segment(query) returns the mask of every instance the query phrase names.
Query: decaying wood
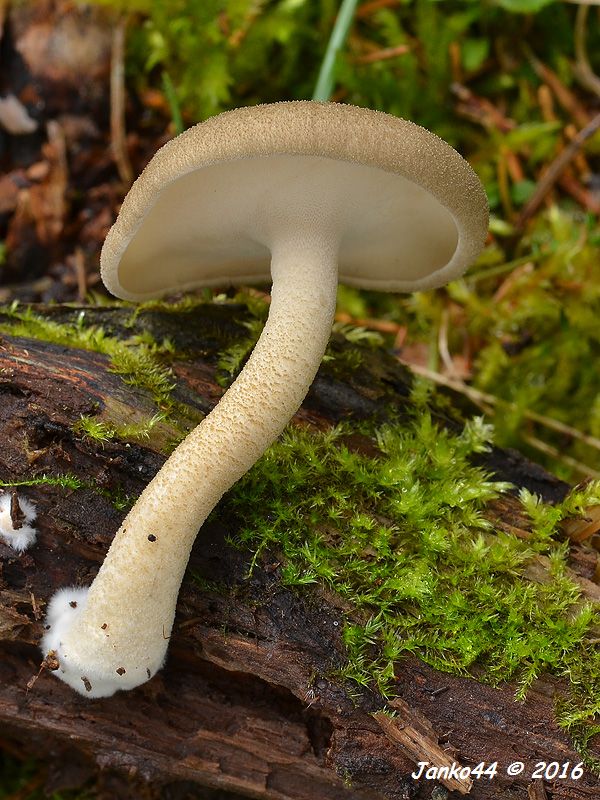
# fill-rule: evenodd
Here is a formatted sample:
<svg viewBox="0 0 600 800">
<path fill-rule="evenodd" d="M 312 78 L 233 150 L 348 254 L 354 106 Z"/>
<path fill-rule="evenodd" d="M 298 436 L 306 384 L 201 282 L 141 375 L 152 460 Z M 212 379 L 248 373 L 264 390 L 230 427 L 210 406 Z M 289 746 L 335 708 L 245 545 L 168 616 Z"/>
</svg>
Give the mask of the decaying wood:
<svg viewBox="0 0 600 800">
<path fill-rule="evenodd" d="M 462 764 L 457 765 L 455 753 L 447 751 L 439 745 L 436 733 L 430 721 L 402 700 L 398 698 L 389 702 L 396 714 L 393 719 L 381 711 L 375 712 L 373 716 L 389 739 L 399 746 L 400 750 L 412 761 L 417 763 L 424 762 L 450 770 L 455 764 L 462 770 Z M 473 783 L 470 777 L 463 778 L 459 776 L 446 775 L 440 778 L 440 783 L 450 790 L 456 791 L 463 795 L 471 792 Z"/>
<path fill-rule="evenodd" d="M 79 785 L 92 775 L 109 787 L 107 797 L 186 797 L 186 787 L 208 787 L 206 791 L 273 800 L 400 800 L 465 796 L 479 800 L 551 796 L 552 800 L 590 800 L 598 796 L 599 781 L 587 769 L 580 780 L 559 780 L 533 786 L 529 774 L 539 760 L 577 763 L 581 759 L 554 721 L 554 702 L 562 687 L 558 680 L 538 680 L 525 702 L 515 702 L 512 684 L 495 689 L 467 678 L 438 673 L 411 656 L 398 665 L 395 707 L 376 694 L 342 684 L 334 675 L 344 663 L 342 612 L 333 598 L 318 591 L 293 592 L 281 586 L 277 553 L 261 562 L 248 577 L 250 555 L 226 544 L 239 522 L 219 513 L 202 528 L 182 590 L 167 665 L 152 681 L 132 692 L 97 701 L 86 701 L 43 669 L 39 645 L 45 602 L 59 585 L 89 584 L 123 515 L 98 491 L 41 485 L 22 490 L 37 505 L 39 536 L 35 547 L 21 555 L 0 544 L 0 738 L 17 753 L 20 745 L 63 766 L 51 774 L 50 789 Z M 148 397 L 109 371 L 105 355 L 4 335 L 0 336 L 0 480 L 15 482 L 46 474 L 71 473 L 103 489 L 137 495 L 163 462 L 158 446 L 173 434 L 168 426 L 156 426 L 147 444 L 94 443 L 72 430 L 82 414 L 119 415 L 125 420 L 150 416 L 156 411 Z M 210 409 L 223 391 L 215 381 L 217 351 L 246 332 L 242 306 L 214 305 L 173 314 L 158 310 L 142 312 L 131 327 L 131 311 L 109 308 L 85 309 L 85 320 L 121 337 L 149 330 L 158 341 L 167 336 L 190 357 L 175 364 L 176 396 L 191 418 Z M 383 352 L 369 351 L 369 357 L 345 383 L 325 363 L 294 422 L 323 429 L 340 419 L 383 418 L 392 406 L 401 413 L 407 401 L 410 379 L 407 370 Z M 486 468 L 551 500 L 564 496 L 566 486 L 515 454 L 496 450 L 486 457 Z M 422 759 L 471 766 L 499 761 L 497 778 L 458 782 L 416 781 L 410 776 Z M 517 501 L 505 498 L 489 512 L 510 531 L 528 535 Z M 78 310 L 57 307 L 44 312 L 55 320 L 77 319 Z M 522 776 L 508 777 L 505 768 L 517 759 L 527 766 Z M 574 572 L 587 561 L 583 556 L 572 560 Z M 574 557 L 586 545 L 574 541 Z M 226 592 L 209 589 L 216 584 L 227 587 Z"/>
</svg>

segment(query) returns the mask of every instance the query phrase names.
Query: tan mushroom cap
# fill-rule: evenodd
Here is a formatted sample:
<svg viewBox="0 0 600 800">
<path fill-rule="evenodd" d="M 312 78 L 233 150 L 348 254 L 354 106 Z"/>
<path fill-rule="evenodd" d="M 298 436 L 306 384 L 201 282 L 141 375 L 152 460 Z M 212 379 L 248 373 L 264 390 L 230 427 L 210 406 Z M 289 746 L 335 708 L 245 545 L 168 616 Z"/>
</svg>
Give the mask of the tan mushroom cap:
<svg viewBox="0 0 600 800">
<path fill-rule="evenodd" d="M 102 277 L 109 290 L 123 299 L 141 300 L 198 287 L 270 281 L 271 250 L 283 229 L 288 237 L 297 229 L 303 236 L 336 237 L 340 282 L 357 287 L 390 291 L 410 291 L 438 286 L 460 275 L 480 252 L 487 232 L 488 204 L 481 183 L 467 162 L 442 139 L 414 123 L 380 112 L 340 104 L 297 101 L 243 108 L 221 114 L 186 131 L 158 151 L 131 189 L 104 244 L 101 260 Z"/>
</svg>

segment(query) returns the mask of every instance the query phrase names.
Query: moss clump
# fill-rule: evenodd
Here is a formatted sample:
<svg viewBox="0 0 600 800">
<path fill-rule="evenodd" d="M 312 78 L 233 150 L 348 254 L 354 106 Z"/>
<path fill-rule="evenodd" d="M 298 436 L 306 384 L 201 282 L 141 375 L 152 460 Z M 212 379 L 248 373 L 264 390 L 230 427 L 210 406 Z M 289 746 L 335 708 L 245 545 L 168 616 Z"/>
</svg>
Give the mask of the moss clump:
<svg viewBox="0 0 600 800">
<path fill-rule="evenodd" d="M 28 337 L 67 347 L 73 347 L 104 354 L 110 358 L 110 370 L 119 375 L 126 384 L 138 386 L 150 394 L 160 411 L 167 414 L 173 403 L 171 395 L 174 386 L 173 376 L 170 369 L 161 362 L 160 355 L 171 354 L 173 349 L 169 342 L 158 343 L 143 336 L 137 336 L 124 341 L 106 334 L 102 327 L 85 325 L 83 312 L 74 323 L 57 323 L 34 313 L 31 309 L 20 309 L 16 302 L 10 306 L 2 308 L 2 314 L 6 319 L 0 325 L 0 331 L 15 336 Z"/>
<path fill-rule="evenodd" d="M 323 584 L 338 594 L 348 612 L 343 633 L 349 660 L 341 674 L 361 685 L 375 685 L 385 695 L 393 694 L 396 668 L 403 655 L 414 653 L 437 669 L 466 674 L 475 668 L 493 682 L 516 678 L 520 696 L 544 671 L 570 679 L 569 701 L 582 721 L 598 712 L 598 657 L 590 658 L 594 627 L 600 620 L 589 604 L 581 602 L 580 590 L 568 574 L 565 547 L 556 539 L 558 521 L 587 500 L 581 496 L 558 507 L 548 507 L 526 493 L 522 500 L 532 513 L 532 532 L 527 541 L 495 529 L 484 514 L 487 504 L 509 489 L 509 485 L 495 481 L 472 463 L 472 456 L 487 449 L 491 429 L 476 418 L 458 436 L 434 424 L 427 408 L 419 408 L 407 422 L 390 424 L 371 433 L 376 439 L 379 455 L 371 458 L 350 449 L 345 442 L 347 431 L 343 425 L 323 435 L 290 428 L 231 492 L 225 504 L 244 524 L 237 541 L 256 550 L 256 558 L 268 547 L 283 555 L 282 580 L 289 585 Z M 524 574 L 531 561 L 543 557 L 549 568 L 544 584 L 529 582 Z M 564 723 L 575 724 L 573 713 Z"/>
<path fill-rule="evenodd" d="M 173 398 L 175 379 L 169 364 L 176 355 L 175 345 L 167 337 L 157 342 L 149 331 L 143 331 L 124 339 L 109 335 L 102 326 L 86 324 L 84 311 L 79 312 L 74 321 L 56 322 L 37 314 L 30 308 L 21 309 L 16 302 L 9 306 L 0 308 L 0 332 L 40 340 L 61 346 L 77 348 L 103 354 L 109 358 L 109 371 L 119 375 L 124 384 L 136 387 L 147 393 L 157 408 L 156 414 L 144 414 L 121 403 L 115 398 L 107 398 L 104 409 L 96 416 L 84 416 L 73 425 L 74 433 L 83 435 L 92 440 L 103 443 L 117 437 L 123 440 L 139 442 L 147 441 L 152 434 L 152 445 L 161 451 L 170 452 L 187 433 L 190 425 L 198 424 L 203 415 Z M 164 306 L 174 310 L 191 308 L 195 304 L 183 303 Z M 139 309 L 135 310 L 126 324 L 134 324 Z M 133 420 L 129 422 L 122 421 L 133 416 Z"/>
<path fill-rule="evenodd" d="M 123 510 L 131 506 L 133 502 L 132 498 L 121 490 L 111 491 L 101 487 L 96 482 L 83 480 L 77 476 L 71 473 L 63 473 L 56 475 L 48 475 L 44 474 L 34 478 L 18 481 L 0 481 L 0 489 L 5 488 L 40 486 L 51 486 L 69 490 L 79 490 L 83 489 L 90 490 L 108 499 L 117 510 Z"/>
<path fill-rule="evenodd" d="M 73 427 L 74 433 L 81 434 L 91 440 L 102 444 L 117 438 L 127 441 L 144 441 L 150 439 L 150 434 L 154 427 L 165 419 L 164 414 L 156 414 L 149 419 L 142 422 L 116 425 L 93 416 L 82 416 Z"/>
<path fill-rule="evenodd" d="M 244 327 L 248 330 L 248 335 L 237 341 L 220 353 L 217 368 L 216 380 L 221 387 L 226 388 L 233 382 L 243 367 L 262 332 L 264 325 L 264 318 L 258 317 L 243 323 Z"/>
<path fill-rule="evenodd" d="M 220 353 L 218 362 L 217 381 L 225 389 L 234 381 L 246 362 L 263 330 L 269 308 L 266 302 L 250 294 L 239 292 L 233 301 L 245 305 L 252 318 L 243 324 L 249 333 L 231 345 Z M 322 364 L 327 364 L 330 372 L 337 376 L 346 376 L 359 368 L 363 361 L 365 351 L 364 346 L 377 347 L 383 345 L 383 337 L 378 333 L 356 326 L 335 322 L 332 327 L 332 336 L 322 360 Z M 341 340 L 353 347 L 338 347 Z"/>
</svg>

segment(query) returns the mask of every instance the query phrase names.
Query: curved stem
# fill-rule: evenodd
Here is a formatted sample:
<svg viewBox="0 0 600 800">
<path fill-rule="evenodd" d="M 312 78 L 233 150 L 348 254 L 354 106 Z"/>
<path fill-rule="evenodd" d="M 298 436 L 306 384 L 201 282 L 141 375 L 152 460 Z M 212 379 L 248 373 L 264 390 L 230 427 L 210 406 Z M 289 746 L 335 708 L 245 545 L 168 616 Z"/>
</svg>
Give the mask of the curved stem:
<svg viewBox="0 0 600 800">
<path fill-rule="evenodd" d="M 246 366 L 213 410 L 176 449 L 138 499 L 121 526 L 86 597 L 79 596 L 75 614 L 66 607 L 68 596 L 56 600 L 63 608 L 49 609 L 50 628 L 42 647 L 56 652 L 60 665 L 57 675 L 86 696 L 106 696 L 121 688 L 131 688 L 145 681 L 162 666 L 174 617 L 178 592 L 197 531 L 221 497 L 256 461 L 281 432 L 301 404 L 318 369 L 330 335 L 335 308 L 337 280 L 337 247 L 328 240 L 315 241 L 314 232 L 309 240 L 294 236 L 279 239 L 272 248 L 272 297 L 268 320 Z"/>
</svg>

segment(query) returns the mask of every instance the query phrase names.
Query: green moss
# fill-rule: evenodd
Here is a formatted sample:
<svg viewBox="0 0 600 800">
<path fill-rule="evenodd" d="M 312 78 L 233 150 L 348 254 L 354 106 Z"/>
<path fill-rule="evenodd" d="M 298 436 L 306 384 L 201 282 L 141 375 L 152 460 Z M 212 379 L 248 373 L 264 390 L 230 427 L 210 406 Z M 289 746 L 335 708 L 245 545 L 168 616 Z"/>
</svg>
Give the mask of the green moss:
<svg viewBox="0 0 600 800">
<path fill-rule="evenodd" d="M 244 327 L 248 330 L 248 335 L 237 341 L 229 347 L 222 351 L 219 355 L 216 378 L 218 384 L 226 389 L 235 379 L 241 370 L 260 336 L 264 326 L 264 319 L 260 318 L 256 318 L 243 323 Z"/>
<path fill-rule="evenodd" d="M 149 439 L 151 432 L 155 426 L 164 420 L 164 414 L 156 414 L 149 419 L 138 423 L 112 424 L 97 417 L 82 415 L 73 427 L 73 431 L 101 444 L 116 438 L 126 441 L 134 441 L 141 442 Z"/>
<path fill-rule="evenodd" d="M 351 374 L 362 364 L 365 352 L 364 347 L 380 347 L 383 343 L 383 337 L 379 334 L 361 327 L 335 322 L 332 327 L 332 336 L 322 360 L 332 374 L 341 377 Z M 217 382 L 226 389 L 235 379 L 243 367 L 262 332 L 268 312 L 268 305 L 257 297 L 241 292 L 235 296 L 235 302 L 244 304 L 252 316 L 250 320 L 243 323 L 248 331 L 248 335 L 238 340 L 219 354 Z M 341 341 L 355 347 L 339 347 Z"/>
<path fill-rule="evenodd" d="M 133 337 L 126 341 L 107 335 L 101 326 L 87 326 L 84 322 L 84 314 L 80 314 L 75 323 L 58 323 L 36 314 L 30 309 L 23 309 L 15 302 L 10 306 L 2 308 L 2 315 L 6 318 L 0 325 L 0 331 L 15 336 L 28 337 L 67 347 L 73 347 L 104 354 L 110 358 L 110 370 L 119 375 L 126 384 L 138 386 L 150 394 L 160 411 L 168 412 L 172 404 L 171 394 L 174 387 L 172 371 L 159 359 L 161 355 L 172 353 L 172 345 L 167 341 L 160 344 L 150 340 L 142 335 Z"/>
<path fill-rule="evenodd" d="M 29 479 L 18 481 L 0 481 L 0 488 L 24 487 L 39 486 L 51 486 L 69 490 L 79 490 L 83 489 L 90 490 L 108 499 L 117 510 L 122 510 L 127 508 L 132 505 L 133 501 L 131 497 L 121 490 L 113 491 L 108 490 L 98 485 L 97 482 L 83 480 L 71 473 L 63 473 L 56 475 L 49 475 L 45 474 Z"/>
<path fill-rule="evenodd" d="M 205 593 L 210 593 L 214 595 L 224 595 L 229 593 L 230 589 L 225 583 L 216 581 L 209 580 L 196 571 L 188 569 L 187 575 L 191 578 L 198 589 Z"/>
<path fill-rule="evenodd" d="M 177 354 L 173 342 L 167 338 L 157 342 L 149 331 L 143 331 L 123 340 L 108 334 L 102 326 L 87 324 L 85 312 L 80 312 L 74 321 L 58 322 L 47 319 L 28 308 L 21 308 L 16 302 L 9 306 L 0 308 L 0 332 L 40 340 L 67 347 L 73 347 L 100 353 L 107 356 L 110 362 L 109 370 L 120 376 L 124 384 L 136 387 L 147 393 L 157 408 L 157 412 L 149 415 L 125 404 L 115 397 L 107 398 L 103 409 L 95 416 L 83 416 L 73 427 L 75 432 L 100 443 L 108 441 L 116 437 L 126 441 L 145 442 L 166 454 L 204 417 L 198 411 L 173 399 L 174 376 L 168 364 Z M 142 310 L 150 307 L 170 310 L 174 313 L 196 307 L 201 301 L 195 298 L 188 302 L 143 304 Z M 133 325 L 141 309 L 136 308 L 125 325 Z"/>
<path fill-rule="evenodd" d="M 335 322 L 332 327 L 332 335 L 322 361 L 327 366 L 327 370 L 334 376 L 341 379 L 348 378 L 362 365 L 368 347 L 380 347 L 383 342 L 383 337 L 379 334 L 361 327 Z"/>
<path fill-rule="evenodd" d="M 210 290 L 204 290 L 196 294 L 186 294 L 176 301 L 171 300 L 157 299 L 148 300 L 135 305 L 133 309 L 132 314 L 128 322 L 129 326 L 133 326 L 141 315 L 149 311 L 159 311 L 167 313 L 178 314 L 192 311 L 209 302 L 215 302 L 217 299 Z"/>
<path fill-rule="evenodd" d="M 532 518 L 532 535 L 527 541 L 495 529 L 485 515 L 487 504 L 510 489 L 472 464 L 472 456 L 487 449 L 491 429 L 479 419 L 471 421 L 458 436 L 436 425 L 426 408 L 420 407 L 406 423 L 398 421 L 377 430 L 365 428 L 375 439 L 379 453 L 375 459 L 350 450 L 345 441 L 349 430 L 342 425 L 325 434 L 290 428 L 231 492 L 224 507 L 245 523 L 236 541 L 255 550 L 255 560 L 267 549 L 274 549 L 282 559 L 282 581 L 289 586 L 322 585 L 340 595 L 342 608 L 352 608 L 345 618 L 344 635 L 348 661 L 340 675 L 360 685 L 376 686 L 384 695 L 393 695 L 396 669 L 403 656 L 413 653 L 435 668 L 456 673 L 484 675 L 492 683 L 515 679 L 522 697 L 537 676 L 548 673 L 568 679 L 568 701 L 579 717 L 562 715 L 561 723 L 571 728 L 598 713 L 598 659 L 589 657 L 599 615 L 582 598 L 566 567 L 567 548 L 556 538 L 559 520 L 588 503 L 600 486 L 589 488 L 585 497 L 572 495 L 561 506 L 549 507 L 524 491 L 521 500 Z M 529 582 L 524 573 L 534 558 L 541 557 L 550 565 L 544 583 Z M 424 398 L 420 388 L 412 399 Z"/>
<path fill-rule="evenodd" d="M 245 522 L 237 541 L 254 549 L 256 561 L 268 549 L 276 549 L 282 558 L 281 580 L 289 586 L 322 585 L 337 593 L 347 613 L 343 633 L 348 659 L 341 675 L 359 685 L 374 685 L 385 695 L 393 694 L 397 665 L 406 654 L 414 653 L 437 669 L 484 676 L 490 681 L 516 680 L 521 698 L 537 676 L 547 673 L 564 678 L 569 688 L 557 716 L 583 749 L 599 709 L 600 657 L 594 648 L 594 630 L 600 623 L 598 612 L 583 601 L 567 569 L 567 552 L 557 533 L 562 519 L 600 501 L 600 485 L 594 482 L 553 507 L 523 489 L 520 500 L 531 521 L 531 534 L 527 541 L 494 529 L 485 514 L 487 504 L 510 489 L 472 465 L 473 456 L 487 449 L 492 430 L 478 418 L 469 423 L 456 435 L 433 422 L 431 388 L 423 381 L 415 381 L 412 396 L 413 415 L 378 428 L 364 422 L 361 432 L 372 437 L 378 454 L 370 458 L 349 448 L 346 437 L 358 429 L 342 425 L 324 434 L 290 428 L 231 492 L 215 514 L 231 513 Z M 171 375 L 161 361 L 174 353 L 169 341 L 158 344 L 146 334 L 119 343 L 98 327 L 85 327 L 80 322 L 57 325 L 13 306 L 2 330 L 107 353 L 113 369 L 125 379 L 144 386 L 162 408 L 173 409 Z M 218 367 L 225 386 L 235 378 L 261 332 L 267 308 L 263 301 L 238 296 L 250 313 L 247 336 L 221 354 Z M 143 430 L 136 424 L 134 430 L 97 417 L 83 417 L 76 426 L 79 433 L 97 441 L 142 436 L 161 420 L 156 415 Z M 352 347 L 338 348 L 340 336 L 355 345 L 379 344 L 363 332 L 343 326 L 325 355 L 329 370 L 337 358 L 340 369 L 353 364 Z M 46 484 L 100 490 L 74 476 L 42 477 L 18 485 Z M 527 581 L 526 570 L 536 557 L 548 565 L 544 583 Z M 117 507 L 125 507 L 130 499 L 110 496 Z"/>
<path fill-rule="evenodd" d="M 83 435 L 93 441 L 103 444 L 113 439 L 115 435 L 114 428 L 106 422 L 101 420 L 96 417 L 87 416 L 83 416 L 72 426 L 75 433 Z"/>
</svg>

